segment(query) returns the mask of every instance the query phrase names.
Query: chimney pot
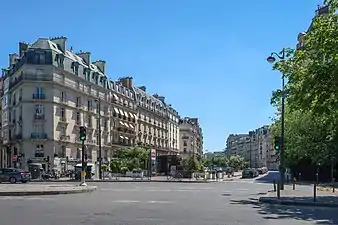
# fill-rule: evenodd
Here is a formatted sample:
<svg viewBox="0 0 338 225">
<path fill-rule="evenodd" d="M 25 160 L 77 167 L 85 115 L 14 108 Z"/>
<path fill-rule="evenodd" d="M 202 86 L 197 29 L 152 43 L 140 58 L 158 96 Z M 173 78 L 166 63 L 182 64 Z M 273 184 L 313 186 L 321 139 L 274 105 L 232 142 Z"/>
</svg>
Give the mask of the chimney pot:
<svg viewBox="0 0 338 225">
<path fill-rule="evenodd" d="M 67 38 L 63 36 L 59 37 L 56 37 L 49 39 L 53 42 L 57 45 L 58 45 L 58 46 L 62 52 L 65 52 L 66 50 L 66 44 Z"/>
<path fill-rule="evenodd" d="M 90 62 L 91 53 L 89 52 L 84 52 L 80 51 L 79 53 L 76 53 L 76 55 L 82 58 L 87 65 L 90 65 L 91 61 Z"/>
</svg>

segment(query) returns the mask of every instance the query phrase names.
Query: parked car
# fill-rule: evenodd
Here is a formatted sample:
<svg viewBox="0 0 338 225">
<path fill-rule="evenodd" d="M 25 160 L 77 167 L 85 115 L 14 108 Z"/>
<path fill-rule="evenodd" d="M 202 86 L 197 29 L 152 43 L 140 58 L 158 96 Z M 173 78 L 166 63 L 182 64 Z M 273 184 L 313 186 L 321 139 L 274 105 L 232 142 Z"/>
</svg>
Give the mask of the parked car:
<svg viewBox="0 0 338 225">
<path fill-rule="evenodd" d="M 28 171 L 23 170 L 15 168 L 1 168 L 0 171 L 0 182 L 4 182 L 17 183 L 17 182 L 26 183 L 31 180 L 31 173 Z"/>
<path fill-rule="evenodd" d="M 242 172 L 242 178 L 254 178 L 258 176 L 258 170 L 257 170 L 253 168 L 246 168 L 248 169 L 244 169 Z"/>
</svg>

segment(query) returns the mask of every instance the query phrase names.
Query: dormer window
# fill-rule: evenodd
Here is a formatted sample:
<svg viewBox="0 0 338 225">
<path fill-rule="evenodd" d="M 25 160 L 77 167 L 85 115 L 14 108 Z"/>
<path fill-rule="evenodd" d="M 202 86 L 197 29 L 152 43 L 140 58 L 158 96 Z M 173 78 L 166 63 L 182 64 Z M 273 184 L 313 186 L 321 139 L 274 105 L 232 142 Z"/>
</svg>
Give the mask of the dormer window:
<svg viewBox="0 0 338 225">
<path fill-rule="evenodd" d="M 74 74 L 77 75 L 78 75 L 79 63 L 77 62 L 72 62 L 71 68 Z"/>
<path fill-rule="evenodd" d="M 64 55 L 62 54 L 57 54 L 55 60 L 57 62 L 57 66 L 63 68 L 64 66 Z"/>
</svg>

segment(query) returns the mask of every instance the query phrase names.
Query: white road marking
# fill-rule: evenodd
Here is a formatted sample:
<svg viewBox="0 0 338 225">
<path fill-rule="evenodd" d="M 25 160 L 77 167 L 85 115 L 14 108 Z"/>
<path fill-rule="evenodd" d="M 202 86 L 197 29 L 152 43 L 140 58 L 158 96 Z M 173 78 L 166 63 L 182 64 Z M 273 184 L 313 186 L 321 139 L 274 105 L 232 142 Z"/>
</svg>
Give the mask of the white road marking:
<svg viewBox="0 0 338 225">
<path fill-rule="evenodd" d="M 2 196 L 1 198 L 0 196 L 0 200 L 24 200 L 39 201 L 53 201 L 57 199 L 52 198 L 35 197 L 27 197 L 11 196 Z"/>
<path fill-rule="evenodd" d="M 144 203 L 157 204 L 169 204 L 174 202 L 168 201 L 147 201 Z"/>
<path fill-rule="evenodd" d="M 115 200 L 110 202 L 117 203 L 138 203 L 145 204 L 143 203 L 148 204 L 170 204 L 175 202 L 169 201 L 162 201 L 158 200 L 160 201 L 155 200 L 147 201 L 131 200 Z"/>
<path fill-rule="evenodd" d="M 132 200 L 115 200 L 111 202 L 118 203 L 139 203 L 142 201 Z"/>
</svg>

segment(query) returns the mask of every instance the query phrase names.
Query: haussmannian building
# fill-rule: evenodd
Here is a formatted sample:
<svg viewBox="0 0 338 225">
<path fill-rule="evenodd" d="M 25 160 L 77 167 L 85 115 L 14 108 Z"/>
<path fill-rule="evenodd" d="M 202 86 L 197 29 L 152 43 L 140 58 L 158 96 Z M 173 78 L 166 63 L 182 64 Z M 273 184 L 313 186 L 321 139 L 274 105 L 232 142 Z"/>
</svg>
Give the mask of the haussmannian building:
<svg viewBox="0 0 338 225">
<path fill-rule="evenodd" d="M 198 121 L 198 118 L 192 118 L 186 117 L 181 119 L 180 120 L 179 132 L 180 136 L 180 153 L 182 156 L 182 158 L 190 157 L 192 156 L 196 156 L 201 157 L 203 154 L 203 134 L 202 129 Z"/>
<path fill-rule="evenodd" d="M 225 151 L 228 156 L 235 155 L 239 155 L 241 156 L 250 163 L 251 167 L 256 168 L 263 167 L 267 167 L 270 169 L 277 169 L 278 167 L 277 156 L 275 151 L 271 143 L 272 139 L 270 133 L 270 126 L 266 125 L 251 131 L 246 134 L 230 134 L 227 139 L 226 144 L 226 151 Z"/>
<path fill-rule="evenodd" d="M 134 91 L 137 104 L 137 114 L 138 120 L 136 140 L 138 145 L 157 150 L 157 155 L 168 154 L 177 154 L 179 146 L 179 114 L 171 105 L 166 103 L 165 97 L 157 94 L 148 94 L 145 86 L 140 86 L 138 87 L 133 84 L 133 77 L 124 77 L 119 79 L 119 82 L 124 86 Z"/>
<path fill-rule="evenodd" d="M 19 156 L 16 162 L 11 161 L 7 166 L 13 166 L 26 167 L 28 162 L 35 162 L 42 163 L 46 170 L 46 157 L 50 157 L 50 166 L 55 158 L 66 158 L 70 161 L 78 161 L 81 157 L 81 144 L 78 134 L 79 126 L 87 126 L 87 132 L 86 149 L 89 162 L 97 162 L 99 141 L 101 141 L 103 161 L 107 161 L 114 156 L 114 149 L 123 146 L 131 146 L 136 144 L 137 107 L 133 91 L 107 78 L 105 61 L 101 60 L 92 62 L 90 52 L 83 52 L 75 53 L 67 49 L 67 38 L 63 37 L 51 38 L 53 39 L 41 38 L 31 45 L 24 43 L 19 43 L 19 54 L 10 54 L 9 67 L 3 70 L 4 88 L 4 93 L 2 97 L 2 122 L 1 126 L 3 138 L 3 148 L 11 155 L 7 157 Z M 99 131 L 101 131 L 101 140 L 99 140 Z"/>
<path fill-rule="evenodd" d="M 52 169 L 55 165 L 56 160 L 62 164 L 71 162 L 78 163 L 81 159 L 81 142 L 79 138 L 79 126 L 87 127 L 86 154 L 89 162 L 97 163 L 99 145 L 102 145 L 102 162 L 109 161 L 114 157 L 116 149 L 126 146 L 141 146 L 156 149 L 159 154 L 177 154 L 179 150 L 179 116 L 177 111 L 170 105 L 165 102 L 165 98 L 156 94 L 152 95 L 147 93 L 145 87 L 137 87 L 133 85 L 131 77 L 122 78 L 116 81 L 108 79 L 106 68 L 106 62 L 102 60 L 92 61 L 90 52 L 81 51 L 77 53 L 67 49 L 67 37 L 57 37 L 55 38 L 39 38 L 34 44 L 19 43 L 19 53 L 10 54 L 8 67 L 2 70 L 1 87 L 1 137 L 0 160 L 1 166 L 14 166 L 24 168 L 31 162 L 41 163 L 45 169 Z M 51 161 L 46 161 L 47 156 Z"/>
</svg>

